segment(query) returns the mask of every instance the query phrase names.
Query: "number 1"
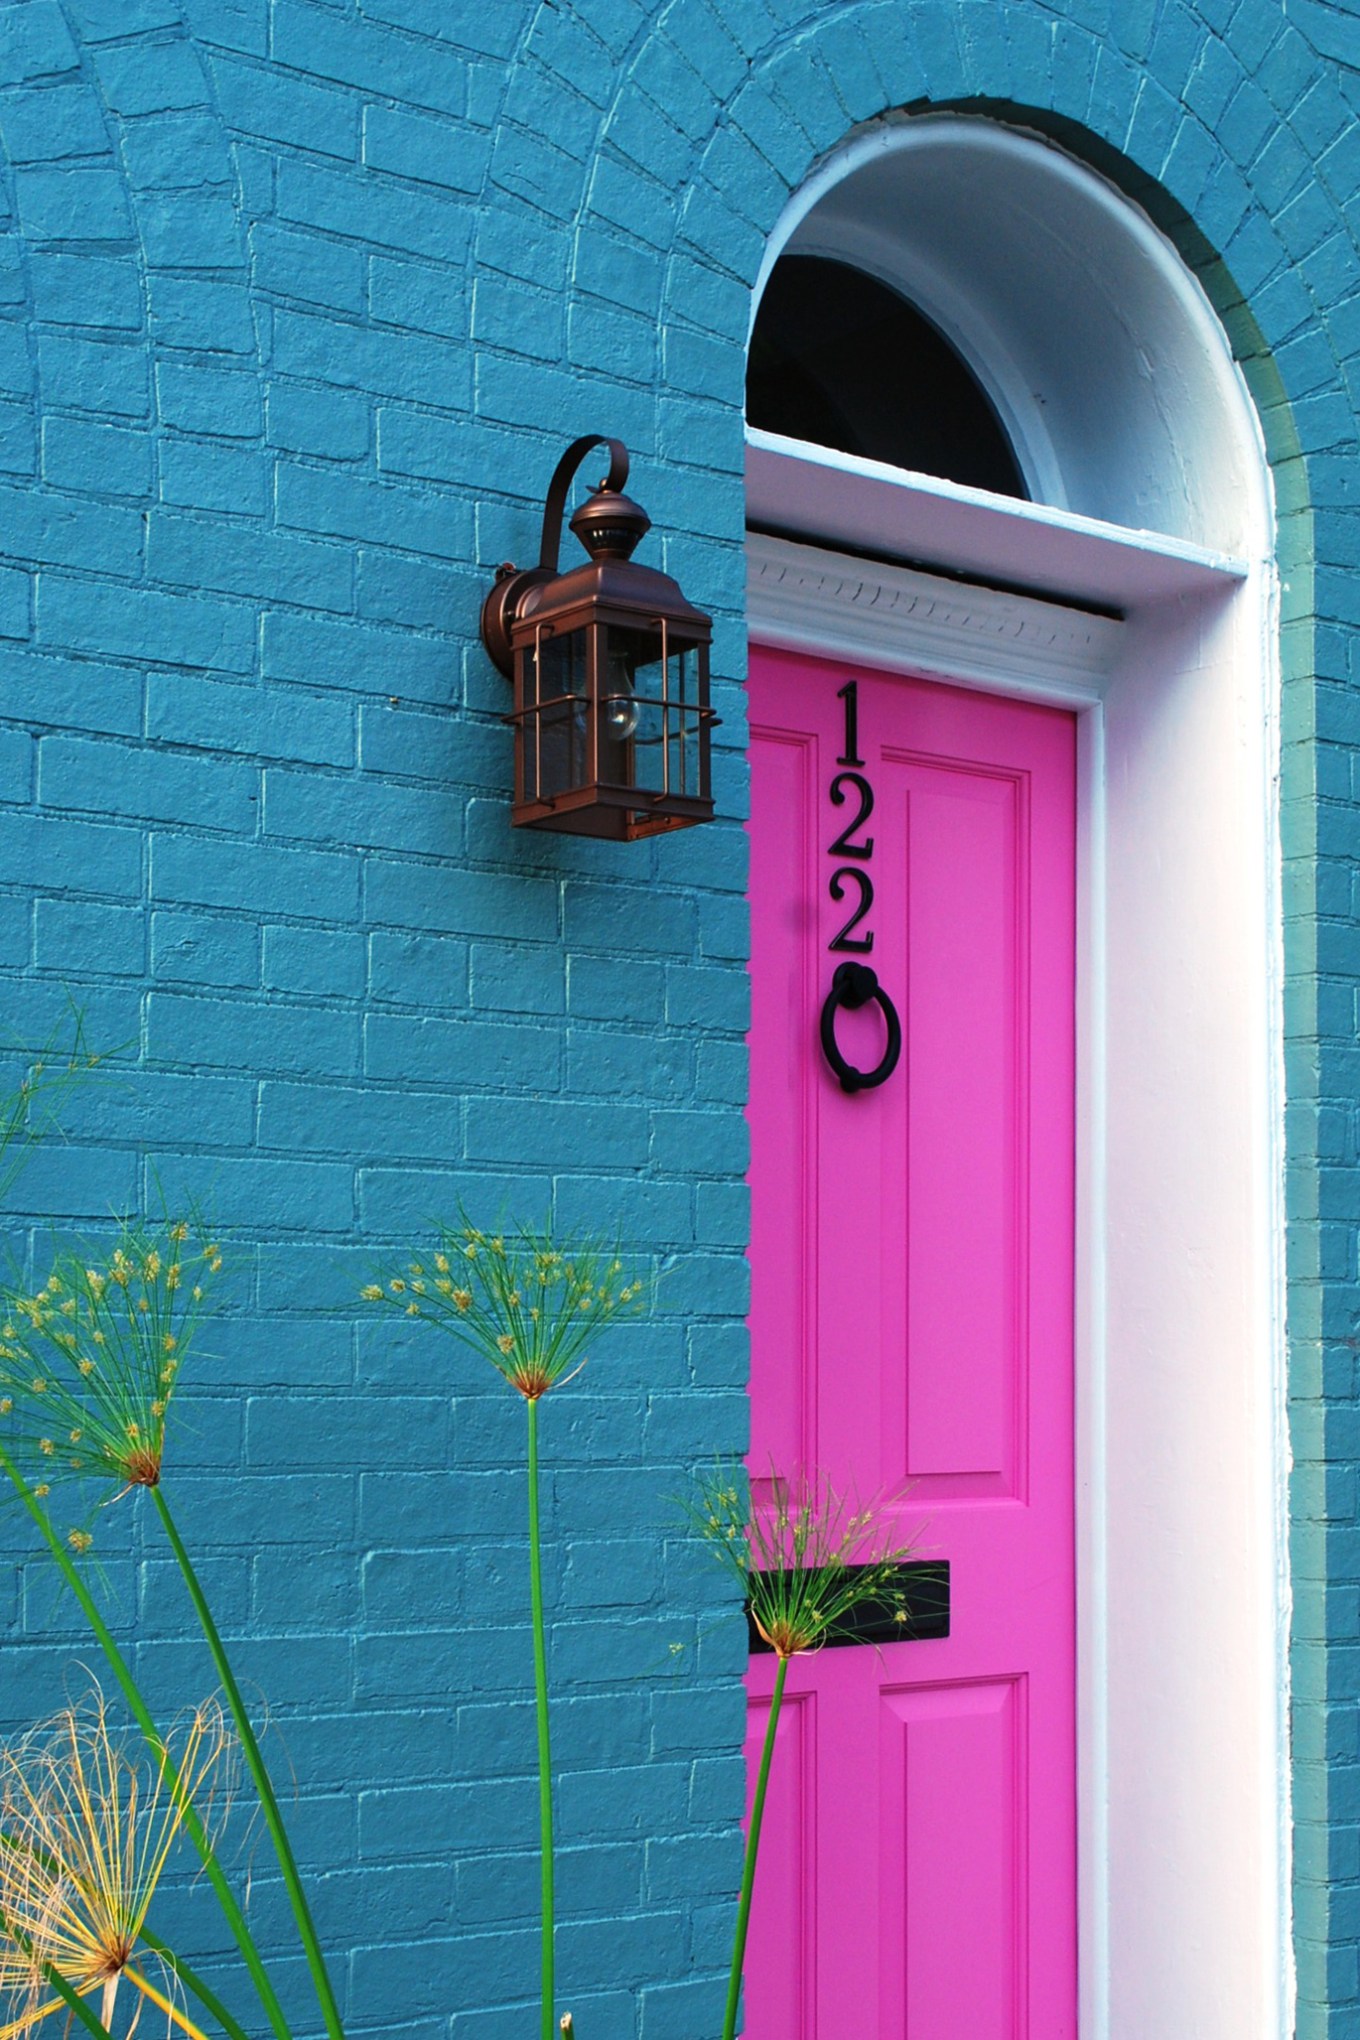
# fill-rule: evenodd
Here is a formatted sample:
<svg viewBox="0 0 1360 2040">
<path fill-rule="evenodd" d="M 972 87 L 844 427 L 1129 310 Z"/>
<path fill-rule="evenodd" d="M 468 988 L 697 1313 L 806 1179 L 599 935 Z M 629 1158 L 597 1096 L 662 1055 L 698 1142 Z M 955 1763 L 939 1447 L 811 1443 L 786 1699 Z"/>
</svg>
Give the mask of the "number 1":
<svg viewBox="0 0 1360 2040">
<path fill-rule="evenodd" d="M 848 681 L 838 692 L 838 698 L 844 702 L 844 721 L 845 725 L 844 752 L 837 761 L 841 766 L 854 767 L 863 765 L 864 761 L 858 754 L 858 726 L 857 681 Z"/>
</svg>

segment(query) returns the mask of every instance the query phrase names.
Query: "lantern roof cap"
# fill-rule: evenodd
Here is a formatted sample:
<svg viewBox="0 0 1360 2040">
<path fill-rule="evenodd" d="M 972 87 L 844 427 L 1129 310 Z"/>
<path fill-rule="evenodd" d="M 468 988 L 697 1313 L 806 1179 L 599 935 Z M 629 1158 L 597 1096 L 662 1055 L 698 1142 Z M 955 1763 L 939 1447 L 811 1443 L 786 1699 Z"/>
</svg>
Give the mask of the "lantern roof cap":
<svg viewBox="0 0 1360 2040">
<path fill-rule="evenodd" d="M 566 573 L 536 582 L 524 592 L 512 629 L 517 640 L 532 627 L 591 608 L 617 612 L 631 612 L 642 623 L 665 622 L 685 635 L 706 640 L 711 636 L 711 618 L 690 602 L 672 576 L 624 557 L 605 555 L 591 559 Z M 583 613 L 577 620 L 582 624 L 589 620 Z"/>
</svg>

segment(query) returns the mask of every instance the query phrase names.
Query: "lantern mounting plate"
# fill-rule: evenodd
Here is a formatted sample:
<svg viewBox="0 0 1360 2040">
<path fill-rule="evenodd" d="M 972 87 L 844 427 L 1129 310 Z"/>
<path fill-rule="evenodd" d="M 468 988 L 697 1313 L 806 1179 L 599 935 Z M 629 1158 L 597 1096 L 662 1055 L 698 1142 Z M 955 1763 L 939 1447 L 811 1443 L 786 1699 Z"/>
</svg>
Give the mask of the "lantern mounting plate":
<svg viewBox="0 0 1360 2040">
<path fill-rule="evenodd" d="M 485 648 L 496 667 L 508 679 L 513 679 L 513 655 L 510 630 L 522 602 L 529 589 L 555 578 L 555 573 L 540 568 L 520 569 L 511 562 L 504 562 L 497 570 L 493 584 L 484 599 L 481 612 L 480 631 Z"/>
</svg>

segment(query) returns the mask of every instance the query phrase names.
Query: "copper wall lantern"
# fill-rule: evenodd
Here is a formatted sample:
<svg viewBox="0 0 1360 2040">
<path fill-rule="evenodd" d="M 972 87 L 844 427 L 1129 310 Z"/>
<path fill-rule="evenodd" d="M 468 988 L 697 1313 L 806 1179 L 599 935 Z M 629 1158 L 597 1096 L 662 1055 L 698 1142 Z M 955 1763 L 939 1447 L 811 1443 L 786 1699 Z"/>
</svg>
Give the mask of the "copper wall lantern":
<svg viewBox="0 0 1360 2040">
<path fill-rule="evenodd" d="M 692 606 L 673 579 L 630 558 L 651 523 L 645 511 L 622 492 L 630 471 L 627 449 L 617 439 L 588 436 L 573 441 L 557 465 L 546 497 L 539 565 L 526 570 L 503 564 L 482 607 L 481 634 L 489 655 L 514 686 L 515 778 L 512 824 L 628 841 L 712 819 L 710 732 L 717 719 L 709 704 L 710 618 Z M 567 487 L 586 454 L 600 444 L 610 449 L 609 475 L 569 519 L 590 560 L 564 573 L 557 567 Z"/>
</svg>

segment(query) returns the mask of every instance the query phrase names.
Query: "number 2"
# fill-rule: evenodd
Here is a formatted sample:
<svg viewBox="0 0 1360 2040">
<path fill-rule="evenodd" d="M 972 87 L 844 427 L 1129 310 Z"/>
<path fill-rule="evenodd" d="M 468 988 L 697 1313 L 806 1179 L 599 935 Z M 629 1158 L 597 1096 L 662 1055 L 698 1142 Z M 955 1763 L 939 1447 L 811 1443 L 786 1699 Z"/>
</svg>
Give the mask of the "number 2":
<svg viewBox="0 0 1360 2040">
<path fill-rule="evenodd" d="M 828 884 L 832 900 L 839 902 L 844 898 L 845 888 L 842 881 L 849 881 L 859 889 L 859 904 L 827 947 L 832 951 L 866 953 L 873 949 L 874 937 L 872 931 L 861 937 L 853 937 L 852 932 L 870 911 L 875 896 L 872 882 L 867 872 L 853 866 L 844 866 L 834 871 Z"/>
<path fill-rule="evenodd" d="M 873 854 L 873 837 L 866 837 L 862 844 L 851 841 L 853 836 L 868 820 L 874 808 L 874 796 L 868 781 L 859 773 L 851 771 L 838 772 L 831 782 L 830 797 L 833 804 L 841 807 L 848 797 L 841 789 L 847 781 L 857 792 L 859 800 L 859 811 L 838 837 L 829 845 L 829 855 L 868 860 Z"/>
</svg>

